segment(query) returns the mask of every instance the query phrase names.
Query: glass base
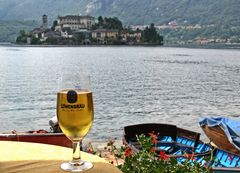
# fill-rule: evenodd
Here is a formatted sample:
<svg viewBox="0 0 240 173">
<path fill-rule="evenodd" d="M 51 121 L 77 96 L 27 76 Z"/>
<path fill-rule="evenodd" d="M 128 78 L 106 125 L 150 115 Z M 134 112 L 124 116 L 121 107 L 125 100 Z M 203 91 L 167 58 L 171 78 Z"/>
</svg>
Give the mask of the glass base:
<svg viewBox="0 0 240 173">
<path fill-rule="evenodd" d="M 90 162 L 86 161 L 81 161 L 80 163 L 66 162 L 61 164 L 61 166 L 60 166 L 62 170 L 70 172 L 79 172 L 87 170 L 92 168 L 93 166 L 94 165 Z"/>
</svg>

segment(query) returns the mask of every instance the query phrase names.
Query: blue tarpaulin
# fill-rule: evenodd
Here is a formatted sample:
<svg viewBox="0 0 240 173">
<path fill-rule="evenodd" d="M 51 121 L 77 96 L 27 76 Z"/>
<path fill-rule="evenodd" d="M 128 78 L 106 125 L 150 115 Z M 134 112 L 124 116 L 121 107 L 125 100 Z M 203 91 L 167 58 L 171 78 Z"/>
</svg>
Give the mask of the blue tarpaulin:
<svg viewBox="0 0 240 173">
<path fill-rule="evenodd" d="M 201 118 L 199 122 L 200 126 L 206 125 L 210 127 L 219 126 L 222 128 L 228 138 L 229 142 L 233 144 L 236 148 L 240 150 L 240 120 L 233 120 L 223 117 L 219 116 L 217 117 L 207 117 Z"/>
</svg>

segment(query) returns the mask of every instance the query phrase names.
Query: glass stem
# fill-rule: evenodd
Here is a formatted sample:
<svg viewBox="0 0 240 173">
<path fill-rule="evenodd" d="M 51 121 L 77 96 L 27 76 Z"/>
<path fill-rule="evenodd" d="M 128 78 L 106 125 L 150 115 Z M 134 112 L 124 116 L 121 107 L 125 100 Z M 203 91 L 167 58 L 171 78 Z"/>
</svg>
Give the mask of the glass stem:
<svg viewBox="0 0 240 173">
<path fill-rule="evenodd" d="M 81 160 L 81 154 L 80 150 L 81 140 L 77 142 L 74 141 L 73 144 L 73 154 L 72 163 L 77 166 L 79 166 L 83 164 L 83 162 Z"/>
</svg>

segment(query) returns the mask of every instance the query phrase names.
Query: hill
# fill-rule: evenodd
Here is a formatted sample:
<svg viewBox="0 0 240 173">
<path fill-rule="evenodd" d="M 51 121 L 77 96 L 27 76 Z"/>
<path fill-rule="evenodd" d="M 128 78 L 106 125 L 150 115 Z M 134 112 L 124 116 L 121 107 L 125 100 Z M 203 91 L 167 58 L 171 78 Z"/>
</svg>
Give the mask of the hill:
<svg viewBox="0 0 240 173">
<path fill-rule="evenodd" d="M 239 0 L 170 0 L 127 0 L 43 0 L 39 1 L 33 0 L 0 0 L 0 19 L 5 20 L 40 20 L 40 15 L 46 14 L 50 17 L 50 21 L 54 20 L 58 15 L 75 14 L 79 14 L 84 15 L 89 14 L 95 16 L 116 16 L 126 24 L 140 24 L 140 25 L 152 23 L 159 24 L 164 24 L 174 20 L 179 23 L 200 24 L 210 24 L 233 25 L 239 25 L 240 21 L 239 15 L 240 13 L 240 5 Z"/>
<path fill-rule="evenodd" d="M 109 17 L 114 16 L 118 17 L 123 23 L 125 26 L 132 25 L 148 25 L 151 23 L 155 23 L 155 25 L 162 25 L 167 24 L 170 22 L 174 22 L 180 25 L 194 25 L 198 24 L 207 26 L 208 25 L 215 26 L 211 30 L 219 30 L 217 35 L 221 36 L 222 32 L 231 32 L 232 28 L 237 28 L 237 33 L 239 32 L 240 20 L 239 16 L 240 12 L 240 5 L 239 0 L 130 0 L 56 0 L 43 0 L 39 1 L 33 0 L 0 0 L 0 20 L 23 21 L 40 21 L 43 14 L 47 14 L 49 18 L 49 25 L 51 25 L 52 21 L 56 19 L 58 15 L 76 14 L 83 15 L 91 15 L 97 17 L 101 15 Z M 171 31 L 174 35 L 179 34 L 179 32 Z M 212 34 L 208 30 L 207 33 Z M 2 33 L 0 33 L 0 37 L 2 37 Z M 5 23 L 7 27 L 8 23 Z M 28 27 L 27 23 L 26 27 Z"/>
<path fill-rule="evenodd" d="M 4 21 L 0 20 L 0 42 L 15 42 L 16 39 L 19 34 L 19 31 L 22 30 L 30 30 L 34 28 L 34 27 L 38 25 L 39 24 L 35 21 L 18 21 L 14 20 L 10 21 Z"/>
</svg>

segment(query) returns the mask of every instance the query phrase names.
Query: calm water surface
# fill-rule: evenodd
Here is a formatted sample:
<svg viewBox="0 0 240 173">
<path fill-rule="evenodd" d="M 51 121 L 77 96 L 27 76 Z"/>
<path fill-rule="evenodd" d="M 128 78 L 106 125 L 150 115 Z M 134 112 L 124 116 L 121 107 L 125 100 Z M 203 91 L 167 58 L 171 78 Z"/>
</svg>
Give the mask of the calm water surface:
<svg viewBox="0 0 240 173">
<path fill-rule="evenodd" d="M 238 119 L 240 112 L 240 50 L 234 50 L 188 49 L 180 48 L 135 47 L 0 47 L 0 131 L 9 131 L 14 129 L 20 131 L 43 129 L 49 130 L 48 120 L 56 114 L 56 93 L 58 89 L 58 82 L 63 73 L 68 71 L 84 73 L 90 75 L 91 79 L 91 86 L 94 94 L 95 112 L 95 118 L 93 126 L 87 137 L 95 141 L 105 141 L 113 136 L 121 139 L 124 126 L 132 124 L 147 122 L 169 123 L 200 132 L 202 131 L 198 126 L 198 120 L 200 116 L 211 115 L 221 115 Z"/>
</svg>

